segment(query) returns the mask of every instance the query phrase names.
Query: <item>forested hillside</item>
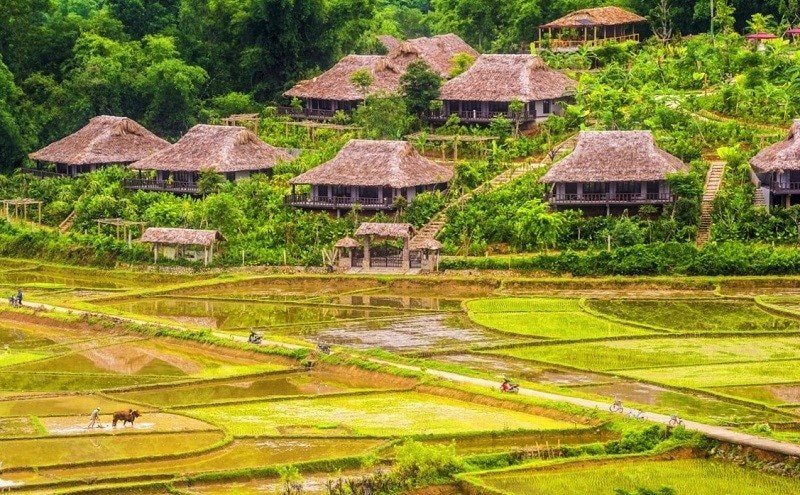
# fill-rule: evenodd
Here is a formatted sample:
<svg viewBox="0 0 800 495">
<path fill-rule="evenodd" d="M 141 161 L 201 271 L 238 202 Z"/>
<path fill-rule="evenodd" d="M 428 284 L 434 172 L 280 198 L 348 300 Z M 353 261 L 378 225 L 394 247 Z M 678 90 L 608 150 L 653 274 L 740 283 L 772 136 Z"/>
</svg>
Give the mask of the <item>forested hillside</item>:
<svg viewBox="0 0 800 495">
<path fill-rule="evenodd" d="M 96 114 L 113 114 L 130 116 L 158 134 L 174 140 L 194 124 L 234 112 L 254 110 L 256 103 L 269 103 L 299 79 L 321 72 L 345 53 L 381 51 L 374 35 L 388 34 L 406 38 L 454 31 L 482 52 L 517 52 L 534 38 L 538 25 L 574 9 L 615 2 L 649 16 L 653 25 L 661 25 L 666 17 L 677 32 L 686 34 L 708 30 L 710 23 L 709 2 L 645 0 L 606 2 L 594 0 L 284 0 L 5 0 L 0 11 L 0 169 L 18 165 L 27 152 L 74 131 Z M 742 30 L 755 11 L 791 22 L 799 16 L 797 0 L 732 1 L 730 7 L 717 0 L 718 23 L 733 23 Z"/>
</svg>

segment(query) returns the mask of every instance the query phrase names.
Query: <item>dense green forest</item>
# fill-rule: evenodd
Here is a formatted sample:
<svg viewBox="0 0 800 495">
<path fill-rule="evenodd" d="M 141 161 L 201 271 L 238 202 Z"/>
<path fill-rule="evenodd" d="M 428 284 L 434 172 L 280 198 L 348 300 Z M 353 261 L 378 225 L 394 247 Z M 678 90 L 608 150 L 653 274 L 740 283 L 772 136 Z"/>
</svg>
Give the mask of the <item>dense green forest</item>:
<svg viewBox="0 0 800 495">
<path fill-rule="evenodd" d="M 326 69 L 345 53 L 379 51 L 375 35 L 388 34 L 406 38 L 453 31 L 484 53 L 517 51 L 533 39 L 538 25 L 575 9 L 609 3 L 595 0 L 249 0 L 6 0 L 0 10 L 0 167 L 7 168 L 19 164 L 25 153 L 74 131 L 95 114 L 114 114 L 132 117 L 160 135 L 174 140 L 194 124 L 236 111 L 248 111 L 279 98 L 280 93 L 298 80 Z M 710 28 L 709 2 L 688 0 L 632 0 L 615 2 L 649 16 L 654 26 L 669 22 L 677 35 L 704 32 Z M 798 0 L 769 0 L 762 2 L 716 0 L 716 15 L 719 28 L 730 27 L 744 31 L 756 10 L 784 24 L 798 21 Z"/>
<path fill-rule="evenodd" d="M 145 2 L 138 0 L 14 0 L 0 15 L 0 165 L 9 171 L 24 161 L 25 153 L 74 131 L 96 114 L 128 115 L 173 141 L 197 122 L 211 122 L 230 113 L 261 112 L 261 138 L 273 145 L 304 150 L 296 161 L 278 166 L 272 178 L 258 176 L 235 183 L 211 182 L 200 198 L 124 190 L 122 180 L 130 171 L 114 167 L 71 179 L 35 179 L 22 173 L 0 175 L 0 198 L 30 196 L 44 201 L 44 224 L 55 227 L 74 210 L 76 220 L 69 235 L 0 220 L 0 254 L 85 263 L 147 262 L 150 253 L 140 245 L 131 249 L 108 233 L 95 232 L 94 218 L 120 217 L 153 225 L 219 229 L 229 239 L 219 264 L 319 264 L 335 239 L 352 232 L 359 218 L 355 213 L 339 218 L 285 207 L 282 197 L 289 192 L 288 179 L 331 158 L 354 134 L 320 130 L 312 140 L 304 131 L 288 132 L 270 107 L 280 102 L 280 93 L 299 79 L 321 72 L 346 52 L 378 52 L 377 33 L 408 37 L 454 31 L 482 51 L 526 51 L 538 23 L 598 2 L 561 1 L 395 0 L 286 0 L 282 1 L 184 0 Z M 690 172 L 669 178 L 679 200 L 662 211 L 645 208 L 635 214 L 612 217 L 585 217 L 574 211 L 550 212 L 538 171 L 477 195 L 446 213 L 447 224 L 439 236 L 447 254 L 472 255 L 550 251 L 523 266 L 559 272 L 583 265 L 583 273 L 665 273 L 679 269 L 669 260 L 680 258 L 685 273 L 723 273 L 749 256 L 751 245 L 797 244 L 798 208 L 755 208 L 746 160 L 765 146 L 785 138 L 789 122 L 800 115 L 800 50 L 783 40 L 757 48 L 736 31 L 780 30 L 798 17 L 796 1 L 758 6 L 716 3 L 715 37 L 704 33 L 711 26 L 705 3 L 656 2 L 623 3 L 650 17 L 653 27 L 663 26 L 665 12 L 674 32 L 668 43 L 652 36 L 642 43 L 612 44 L 568 54 L 539 53 L 548 63 L 579 81 L 575 99 L 563 115 L 518 136 L 511 121 L 498 116 L 486 127 L 469 127 L 452 118 L 438 132 L 500 136 L 500 141 L 489 147 L 463 144 L 449 195 L 423 194 L 391 216 L 379 215 L 376 220 L 403 220 L 420 227 L 452 199 L 521 162 L 540 160 L 552 147 L 581 129 L 649 129 L 663 148 L 691 165 Z M 426 126 L 414 114 L 420 102 L 408 94 L 370 96 L 352 118 L 369 138 L 396 138 Z M 718 157 L 729 163 L 722 191 L 714 204 L 712 239 L 720 244 L 699 252 L 693 246 L 707 161 Z M 752 273 L 794 271 L 800 257 L 780 251 Z M 426 142 L 424 134 L 413 144 L 429 153 L 448 153 L 447 146 Z M 502 267 L 502 261 L 489 261 L 487 267 Z M 614 254 L 604 255 L 610 239 Z"/>
</svg>

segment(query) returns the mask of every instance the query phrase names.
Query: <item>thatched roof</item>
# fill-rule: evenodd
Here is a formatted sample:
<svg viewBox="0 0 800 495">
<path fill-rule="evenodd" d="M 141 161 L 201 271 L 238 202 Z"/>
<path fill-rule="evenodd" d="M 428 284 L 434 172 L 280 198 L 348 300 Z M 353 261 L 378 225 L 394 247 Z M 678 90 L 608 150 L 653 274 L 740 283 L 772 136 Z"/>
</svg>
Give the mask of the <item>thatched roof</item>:
<svg viewBox="0 0 800 495">
<path fill-rule="evenodd" d="M 581 131 L 575 149 L 571 154 L 551 167 L 542 179 L 545 183 L 564 182 L 605 182 L 628 181 L 651 181 L 664 180 L 669 173 L 688 171 L 688 166 L 679 159 L 657 147 L 650 131 Z"/>
<path fill-rule="evenodd" d="M 410 242 L 408 247 L 412 250 L 421 250 L 438 251 L 442 249 L 442 244 L 438 241 L 434 239 L 426 237 L 419 239 L 415 237 Z"/>
<path fill-rule="evenodd" d="M 443 77 L 447 77 L 452 67 L 452 58 L 459 53 L 466 53 L 477 57 L 477 52 L 454 33 L 426 38 L 418 38 L 398 43 L 387 55 L 349 55 L 344 57 L 331 68 L 317 77 L 299 82 L 292 88 L 283 94 L 288 97 L 307 98 L 346 101 L 361 101 L 366 96 L 350 82 L 352 74 L 361 68 L 369 71 L 373 78 L 373 83 L 367 90 L 368 94 L 379 92 L 394 93 L 400 88 L 400 78 L 410 63 L 419 59 L 426 61 L 431 68 Z"/>
<path fill-rule="evenodd" d="M 356 240 L 349 236 L 341 239 L 337 241 L 334 245 L 335 248 L 357 248 L 361 245 Z"/>
<path fill-rule="evenodd" d="M 465 53 L 474 57 L 478 57 L 478 52 L 457 35 L 451 33 L 430 37 L 424 37 L 408 40 L 401 43 L 387 54 L 387 58 L 394 64 L 404 69 L 412 62 L 420 59 L 425 61 L 432 70 L 444 78 L 448 77 L 451 70 L 453 57 L 461 53 Z"/>
<path fill-rule="evenodd" d="M 774 144 L 762 150 L 750 160 L 752 166 L 758 173 L 779 172 L 793 170 L 795 171 L 800 170 L 800 120 L 795 120 L 790 129 L 788 137 L 784 140 Z"/>
<path fill-rule="evenodd" d="M 141 159 L 169 146 L 168 142 L 160 138 L 133 120 L 125 117 L 103 115 L 92 118 L 87 125 L 74 133 L 29 155 L 32 160 L 71 165 L 88 165 L 95 164 L 130 163 Z"/>
<path fill-rule="evenodd" d="M 156 228 L 152 227 L 146 229 L 142 235 L 140 241 L 146 243 L 153 243 L 179 245 L 189 245 L 210 246 L 217 241 L 224 241 L 226 240 L 222 234 L 215 230 L 204 230 L 177 228 Z"/>
<path fill-rule="evenodd" d="M 290 180 L 290 184 L 307 184 L 402 188 L 433 184 L 446 183 L 453 177 L 453 170 L 448 167 L 438 164 L 420 155 L 412 145 L 405 141 L 380 141 L 355 139 L 348 142 L 334 158 Z"/>
<path fill-rule="evenodd" d="M 410 237 L 413 227 L 407 223 L 361 223 L 355 233 L 356 237 L 361 237 L 370 235 L 378 237 L 391 238 L 406 238 Z"/>
<path fill-rule="evenodd" d="M 541 26 L 543 28 L 577 28 L 599 26 L 611 26 L 645 22 L 645 18 L 627 10 L 614 6 L 601 7 L 585 9 L 572 12 L 562 17 Z"/>
<path fill-rule="evenodd" d="M 206 169 L 213 169 L 220 173 L 243 171 L 255 171 L 268 169 L 280 162 L 292 161 L 291 155 L 284 150 L 270 146 L 262 141 L 251 131 L 243 127 L 207 125 L 203 124 L 195 126 L 175 144 L 147 158 L 131 164 L 131 168 L 140 170 L 190 171 L 195 172 Z"/>
<path fill-rule="evenodd" d="M 401 41 L 393 36 L 389 35 L 380 35 L 376 37 L 380 43 L 384 46 L 387 51 L 390 51 L 394 49 L 402 43 Z"/>
<path fill-rule="evenodd" d="M 484 55 L 479 56 L 475 62 L 468 70 L 444 84 L 439 95 L 442 100 L 483 101 L 509 102 L 515 100 L 526 101 L 556 99 L 574 92 L 576 82 L 560 72 L 549 68 L 541 58 L 533 55 Z"/>
</svg>

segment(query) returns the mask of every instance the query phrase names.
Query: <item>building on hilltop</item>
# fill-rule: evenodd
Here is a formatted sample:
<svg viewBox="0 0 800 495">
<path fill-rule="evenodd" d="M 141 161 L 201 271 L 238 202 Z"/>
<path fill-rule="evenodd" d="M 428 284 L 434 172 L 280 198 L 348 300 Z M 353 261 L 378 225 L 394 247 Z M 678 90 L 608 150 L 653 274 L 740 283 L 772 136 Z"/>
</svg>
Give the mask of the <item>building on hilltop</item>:
<svg viewBox="0 0 800 495">
<path fill-rule="evenodd" d="M 401 42 L 393 38 L 382 37 L 381 41 L 388 50 L 387 55 L 349 55 L 344 57 L 331 68 L 314 78 L 298 82 L 294 87 L 284 93 L 285 97 L 298 99 L 301 103 L 301 107 L 279 107 L 279 113 L 301 119 L 313 119 L 322 120 L 331 118 L 336 111 L 352 112 L 368 95 L 380 92 L 392 94 L 400 90 L 400 78 L 410 63 L 419 60 L 425 61 L 431 69 L 443 78 L 447 78 L 453 66 L 452 60 L 457 54 L 466 53 L 474 57 L 478 55 L 475 50 L 454 33 L 439 36 L 419 38 Z M 373 82 L 368 88 L 362 89 L 353 84 L 351 80 L 353 74 L 360 70 L 366 70 L 372 76 Z"/>
<path fill-rule="evenodd" d="M 541 180 L 552 186 L 548 198 L 552 207 L 579 208 L 588 214 L 608 214 L 626 209 L 637 208 L 642 205 L 663 205 L 675 201 L 666 178 L 669 174 L 688 171 L 688 166 L 678 158 L 657 147 L 650 131 L 582 131 L 578 136 L 575 150 L 561 161 L 553 165 Z"/>
<path fill-rule="evenodd" d="M 192 261 L 203 260 L 205 266 L 212 262 L 215 254 L 215 248 L 219 243 L 226 240 L 222 234 L 215 230 L 203 230 L 179 228 L 147 228 L 143 233 L 139 241 L 152 245 L 154 256 L 154 262 L 158 262 L 159 256 L 169 259 L 184 259 Z"/>
<path fill-rule="evenodd" d="M 225 176 L 227 180 L 234 181 L 246 178 L 255 173 L 269 173 L 277 163 L 292 161 L 292 156 L 282 149 L 271 146 L 262 141 L 251 131 L 242 127 L 209 125 L 201 124 L 193 127 L 176 143 L 142 160 L 133 163 L 128 167 L 139 172 L 139 178 L 125 181 L 125 188 L 137 190 L 164 191 L 191 194 L 199 194 L 198 181 L 201 171 L 212 170 Z M 150 173 L 153 177 L 145 177 L 144 171 Z"/>
<path fill-rule="evenodd" d="M 411 202 L 417 194 L 427 191 L 445 190 L 453 175 L 452 169 L 429 160 L 418 153 L 410 143 L 403 141 L 350 140 L 334 158 L 290 180 L 293 193 L 285 198 L 286 203 L 300 208 L 331 210 L 338 214 L 356 207 L 362 211 L 387 211 L 396 209 L 399 201 Z M 307 185 L 311 187 L 308 193 L 298 194 L 295 189 L 297 185 Z"/>
<path fill-rule="evenodd" d="M 560 72 L 552 69 L 540 58 L 534 55 L 514 54 L 512 55 L 480 55 L 475 62 L 468 70 L 444 84 L 439 95 L 444 105 L 441 111 L 431 113 L 431 121 L 445 121 L 452 115 L 457 115 L 463 123 L 486 123 L 499 114 L 510 119 L 524 123 L 541 121 L 553 114 L 563 114 L 563 102 L 574 95 L 576 82 Z M 513 113 L 508 106 L 515 100 L 524 103 L 523 110 L 517 114 Z"/>
<path fill-rule="evenodd" d="M 29 158 L 37 163 L 37 167 L 32 169 L 26 168 L 22 171 L 42 177 L 47 176 L 74 176 L 95 170 L 104 166 L 115 164 L 128 164 L 144 158 L 171 145 L 167 142 L 154 134 L 130 118 L 104 115 L 91 118 L 88 124 L 74 133 L 59 140 L 35 152 L 29 154 Z M 52 169 L 42 168 L 42 163 L 54 164 Z"/>
<path fill-rule="evenodd" d="M 750 160 L 751 168 L 753 175 L 752 179 L 757 188 L 756 194 L 760 194 L 768 206 L 781 206 L 786 207 L 800 203 L 800 120 L 795 120 L 791 127 L 787 138 L 781 141 L 763 149 Z"/>
<path fill-rule="evenodd" d="M 553 51 L 577 51 L 580 46 L 597 46 L 608 42 L 639 41 L 639 35 L 635 29 L 636 25 L 647 21 L 644 17 L 616 6 L 607 6 L 580 10 L 573 12 L 539 27 L 539 39 L 534 45 L 540 49 L 549 49 Z"/>
</svg>

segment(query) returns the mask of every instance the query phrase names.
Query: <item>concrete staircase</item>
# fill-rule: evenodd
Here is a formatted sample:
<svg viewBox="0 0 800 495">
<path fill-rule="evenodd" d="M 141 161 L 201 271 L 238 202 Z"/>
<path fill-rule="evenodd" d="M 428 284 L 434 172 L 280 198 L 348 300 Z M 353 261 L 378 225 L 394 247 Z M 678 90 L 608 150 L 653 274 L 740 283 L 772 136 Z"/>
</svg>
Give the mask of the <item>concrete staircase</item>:
<svg viewBox="0 0 800 495">
<path fill-rule="evenodd" d="M 76 211 L 74 209 L 65 219 L 65 220 L 61 222 L 59 226 L 59 230 L 62 234 L 66 234 L 71 228 L 74 223 L 76 215 Z"/>
<path fill-rule="evenodd" d="M 533 170 L 549 165 L 560 154 L 574 149 L 578 136 L 572 136 L 552 148 L 541 162 L 537 163 L 526 162 L 506 170 L 472 190 L 465 193 L 448 204 L 442 210 L 432 217 L 428 223 L 418 230 L 411 242 L 413 244 L 429 239 L 434 240 L 446 223 L 446 212 L 452 208 L 462 205 L 476 194 L 490 191 L 510 182 Z"/>
<path fill-rule="evenodd" d="M 719 161 L 712 162 L 707 174 L 701 205 L 700 221 L 699 228 L 696 239 L 696 245 L 701 246 L 709 240 L 712 221 L 713 202 L 720 188 L 724 174 L 725 168 L 725 162 Z"/>
</svg>

